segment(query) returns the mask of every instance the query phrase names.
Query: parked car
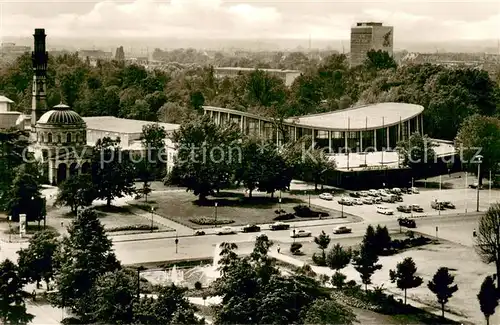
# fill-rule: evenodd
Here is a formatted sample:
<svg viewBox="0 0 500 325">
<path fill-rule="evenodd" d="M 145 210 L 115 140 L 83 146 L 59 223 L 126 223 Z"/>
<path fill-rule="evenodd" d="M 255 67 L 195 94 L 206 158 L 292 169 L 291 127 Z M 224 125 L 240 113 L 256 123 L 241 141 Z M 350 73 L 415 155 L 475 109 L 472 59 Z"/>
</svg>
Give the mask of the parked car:
<svg viewBox="0 0 500 325">
<path fill-rule="evenodd" d="M 445 208 L 451 209 L 455 209 L 456 208 L 454 204 L 449 201 L 444 201 L 446 202 L 443 202 Z"/>
<path fill-rule="evenodd" d="M 397 208 L 397 210 L 398 212 L 411 213 L 411 211 L 412 211 L 410 206 L 404 205 L 399 205 Z"/>
<path fill-rule="evenodd" d="M 371 197 L 367 197 L 362 199 L 362 203 L 365 204 L 370 205 L 374 203 L 374 201 Z"/>
<path fill-rule="evenodd" d="M 387 207 L 383 206 L 377 206 L 377 213 L 383 214 L 386 215 L 393 215 L 394 213 L 395 212 L 391 209 Z"/>
<path fill-rule="evenodd" d="M 290 225 L 282 222 L 277 222 L 271 225 L 270 226 L 270 230 L 276 231 L 277 230 L 288 230 L 290 227 Z"/>
<path fill-rule="evenodd" d="M 234 234 L 236 233 L 234 229 L 231 227 L 224 227 L 220 229 L 217 233 L 217 235 L 223 235 Z"/>
<path fill-rule="evenodd" d="M 419 194 L 420 193 L 418 188 L 416 187 L 412 187 L 411 190 L 412 193 L 415 194 Z"/>
<path fill-rule="evenodd" d="M 411 194 L 413 193 L 411 188 L 402 188 L 402 193 L 405 194 Z"/>
<path fill-rule="evenodd" d="M 473 189 L 477 189 L 479 186 L 479 189 L 482 189 L 483 187 L 482 185 L 478 185 L 478 183 L 476 182 L 469 185 L 469 187 Z"/>
<path fill-rule="evenodd" d="M 295 230 L 295 229 L 290 232 L 290 237 L 293 238 L 306 237 L 310 237 L 312 232 L 301 229 L 297 230 Z"/>
<path fill-rule="evenodd" d="M 330 193 L 323 193 L 319 195 L 319 198 L 325 200 L 332 201 L 333 199 L 333 195 Z"/>
<path fill-rule="evenodd" d="M 396 201 L 396 197 L 393 195 L 383 195 L 382 197 L 381 195 L 382 202 L 391 203 L 397 202 Z"/>
<path fill-rule="evenodd" d="M 348 227 L 344 226 L 337 226 L 333 231 L 334 234 L 342 234 L 351 233 L 352 231 L 352 229 Z"/>
<path fill-rule="evenodd" d="M 374 197 L 378 196 L 378 191 L 374 189 L 371 189 L 368 191 L 369 195 Z"/>
<path fill-rule="evenodd" d="M 242 231 L 245 233 L 256 232 L 260 232 L 261 228 L 258 226 L 253 224 L 251 225 L 247 225 L 242 228 Z"/>
<path fill-rule="evenodd" d="M 424 210 L 420 205 L 416 204 L 411 204 L 410 206 L 413 211 L 416 212 L 424 212 Z"/>
<path fill-rule="evenodd" d="M 363 205 L 363 203 L 361 199 L 359 198 L 356 198 L 352 199 L 353 204 L 358 205 Z"/>
<path fill-rule="evenodd" d="M 445 210 L 444 202 L 438 201 L 439 200 L 435 200 L 431 202 L 431 208 L 438 210 Z"/>
<path fill-rule="evenodd" d="M 396 194 L 401 194 L 402 192 L 403 191 L 399 188 L 395 187 L 396 188 L 391 189 L 391 193 Z"/>
<path fill-rule="evenodd" d="M 370 191 L 364 191 L 366 190 L 362 191 L 359 192 L 362 197 L 366 197 L 370 195 L 369 192 Z"/>
<path fill-rule="evenodd" d="M 399 225 L 404 227 L 411 228 L 416 228 L 416 224 L 415 220 L 406 218 L 399 218 L 398 221 Z"/>
<path fill-rule="evenodd" d="M 205 232 L 201 230 L 199 230 L 195 232 L 194 235 L 196 236 L 200 236 L 205 235 Z"/>
<path fill-rule="evenodd" d="M 353 205 L 353 201 L 347 198 L 344 198 L 344 197 L 338 200 L 338 202 L 339 204 L 344 205 L 352 206 Z"/>
<path fill-rule="evenodd" d="M 403 202 L 404 200 L 402 195 L 395 195 L 395 201 L 398 202 Z"/>
<path fill-rule="evenodd" d="M 382 202 L 382 198 L 380 197 L 374 197 L 373 200 L 374 203 L 377 204 Z"/>
<path fill-rule="evenodd" d="M 359 198 L 361 196 L 359 192 L 350 192 L 349 195 L 354 198 Z"/>
</svg>

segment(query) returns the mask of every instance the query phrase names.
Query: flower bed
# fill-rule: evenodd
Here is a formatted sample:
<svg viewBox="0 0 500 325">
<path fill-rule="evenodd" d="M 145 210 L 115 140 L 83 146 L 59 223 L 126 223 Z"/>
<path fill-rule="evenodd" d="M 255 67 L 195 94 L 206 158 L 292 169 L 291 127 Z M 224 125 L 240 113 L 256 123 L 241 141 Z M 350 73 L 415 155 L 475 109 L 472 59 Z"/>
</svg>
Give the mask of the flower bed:
<svg viewBox="0 0 500 325">
<path fill-rule="evenodd" d="M 221 219 L 207 218 L 203 217 L 201 218 L 197 218 L 189 219 L 189 221 L 195 224 L 200 225 L 223 225 L 230 224 L 234 223 L 234 220 L 225 219 Z"/>
<path fill-rule="evenodd" d="M 151 227 L 151 225 L 143 224 L 137 224 L 135 225 L 131 225 L 114 227 L 106 228 L 105 231 L 108 232 L 113 232 L 132 231 L 143 231 L 158 230 L 158 226 L 155 226 Z"/>
</svg>

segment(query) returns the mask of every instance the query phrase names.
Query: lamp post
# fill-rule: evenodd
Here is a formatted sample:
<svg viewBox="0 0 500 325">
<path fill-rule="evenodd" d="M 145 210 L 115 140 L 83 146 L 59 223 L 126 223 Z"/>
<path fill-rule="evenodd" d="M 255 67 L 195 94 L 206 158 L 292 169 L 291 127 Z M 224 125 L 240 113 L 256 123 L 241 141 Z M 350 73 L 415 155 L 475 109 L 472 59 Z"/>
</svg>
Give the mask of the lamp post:
<svg viewBox="0 0 500 325">
<path fill-rule="evenodd" d="M 151 227 L 150 231 L 153 232 L 153 221 L 154 211 L 154 207 L 151 207 Z"/>
<path fill-rule="evenodd" d="M 280 197 L 278 201 L 279 201 L 279 215 L 281 215 L 281 204 L 282 200 Z"/>
<path fill-rule="evenodd" d="M 218 202 L 215 202 L 214 206 L 215 210 L 214 220 L 215 226 L 216 228 L 217 226 L 217 212 Z"/>
<path fill-rule="evenodd" d="M 441 215 L 441 210 L 442 206 L 441 197 L 442 181 L 442 175 L 440 175 L 439 178 L 439 192 L 438 209 L 438 215 Z"/>
<path fill-rule="evenodd" d="M 489 205 L 491 205 L 491 196 L 492 180 L 492 174 L 490 169 L 489 174 Z"/>
<path fill-rule="evenodd" d="M 9 232 L 9 243 L 11 242 L 11 238 L 12 232 L 11 224 L 12 216 L 10 215 L 8 216 Z"/>
<path fill-rule="evenodd" d="M 178 252 L 178 246 L 179 240 L 177 236 L 178 236 L 177 231 L 176 233 L 175 243 L 176 251 L 176 255 Z"/>
<path fill-rule="evenodd" d="M 296 231 L 295 226 L 294 224 L 293 235 L 293 243 L 295 243 Z"/>
<path fill-rule="evenodd" d="M 476 192 L 477 192 L 477 200 L 476 211 L 479 212 L 479 199 L 480 181 L 480 166 L 482 162 L 483 156 L 481 155 L 476 156 L 476 157 L 478 161 L 478 167 L 477 176 L 478 180 Z"/>
<path fill-rule="evenodd" d="M 138 302 L 140 298 L 140 272 L 144 270 L 145 268 L 143 266 L 139 266 L 137 269 L 137 298 Z"/>
<path fill-rule="evenodd" d="M 468 209 L 467 200 L 467 195 L 468 179 L 468 173 L 469 172 L 465 171 L 465 180 L 464 193 L 465 209 L 465 213 L 467 213 L 467 207 Z"/>
</svg>

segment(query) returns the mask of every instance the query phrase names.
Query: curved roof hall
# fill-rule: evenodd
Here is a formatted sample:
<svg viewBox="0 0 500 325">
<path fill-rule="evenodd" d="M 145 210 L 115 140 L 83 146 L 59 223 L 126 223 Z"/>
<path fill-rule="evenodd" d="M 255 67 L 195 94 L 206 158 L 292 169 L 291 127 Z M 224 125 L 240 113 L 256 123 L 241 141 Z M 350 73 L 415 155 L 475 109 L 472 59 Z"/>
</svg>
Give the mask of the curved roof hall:
<svg viewBox="0 0 500 325">
<path fill-rule="evenodd" d="M 423 112 L 424 107 L 420 105 L 403 103 L 388 102 L 368 105 L 330 112 L 289 118 L 285 121 L 300 126 L 318 129 L 339 130 L 344 131 L 349 129 L 354 131 L 358 130 L 375 129 L 399 124 L 401 122 L 414 118 Z"/>
</svg>

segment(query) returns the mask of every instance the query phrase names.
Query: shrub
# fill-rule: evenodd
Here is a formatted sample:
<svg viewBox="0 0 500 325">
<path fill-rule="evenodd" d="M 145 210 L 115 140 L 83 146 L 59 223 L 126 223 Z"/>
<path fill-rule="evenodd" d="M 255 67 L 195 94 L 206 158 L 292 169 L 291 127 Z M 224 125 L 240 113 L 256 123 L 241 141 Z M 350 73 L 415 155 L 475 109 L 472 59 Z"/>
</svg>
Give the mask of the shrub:
<svg viewBox="0 0 500 325">
<path fill-rule="evenodd" d="M 290 247 L 290 252 L 294 255 L 296 255 L 300 253 L 300 249 L 302 248 L 302 244 L 300 243 L 292 243 Z"/>
<path fill-rule="evenodd" d="M 321 254 L 314 253 L 312 256 L 312 260 L 315 265 L 322 266 L 326 266 L 326 258 Z"/>
<path fill-rule="evenodd" d="M 328 282 L 330 281 L 330 277 L 329 276 L 324 274 L 320 274 L 318 278 L 318 281 L 323 285 L 324 285 Z"/>
<path fill-rule="evenodd" d="M 297 273 L 305 275 L 305 276 L 314 277 L 316 276 L 316 274 L 312 269 L 312 267 L 308 264 L 304 264 L 304 265 L 298 268 L 297 269 Z"/>
<path fill-rule="evenodd" d="M 302 218 L 324 217 L 330 216 L 329 215 L 329 214 L 325 212 L 320 212 L 314 211 L 307 206 L 303 205 L 298 205 L 293 208 L 295 212 L 295 215 Z"/>
<path fill-rule="evenodd" d="M 210 218 L 200 217 L 202 218 L 197 218 L 189 219 L 189 221 L 195 224 L 200 225 L 224 225 L 234 223 L 234 220 L 224 219 L 219 219 L 215 220 L 215 218 Z"/>
<path fill-rule="evenodd" d="M 338 271 L 336 271 L 331 278 L 331 281 L 332 285 L 338 289 L 342 289 L 345 285 L 346 275 Z"/>
<path fill-rule="evenodd" d="M 150 231 L 151 229 L 156 230 L 159 230 L 158 226 L 154 226 L 151 228 L 151 225 L 143 224 L 138 224 L 136 225 L 131 225 L 114 227 L 106 228 L 105 231 L 108 232 L 112 232 L 131 231 Z"/>
<path fill-rule="evenodd" d="M 202 288 L 202 283 L 198 281 L 197 280 L 194 284 L 194 288 L 197 290 L 201 290 Z"/>
<path fill-rule="evenodd" d="M 291 213 L 287 213 L 289 214 L 284 214 L 276 216 L 273 220 L 278 221 L 290 220 L 295 218 L 295 215 Z"/>
<path fill-rule="evenodd" d="M 284 214 L 287 212 L 285 210 L 281 209 L 282 210 L 277 209 L 273 212 L 276 214 Z"/>
</svg>

